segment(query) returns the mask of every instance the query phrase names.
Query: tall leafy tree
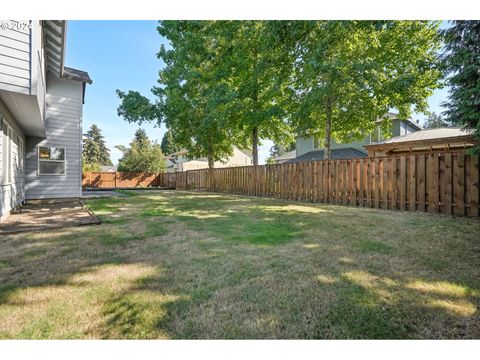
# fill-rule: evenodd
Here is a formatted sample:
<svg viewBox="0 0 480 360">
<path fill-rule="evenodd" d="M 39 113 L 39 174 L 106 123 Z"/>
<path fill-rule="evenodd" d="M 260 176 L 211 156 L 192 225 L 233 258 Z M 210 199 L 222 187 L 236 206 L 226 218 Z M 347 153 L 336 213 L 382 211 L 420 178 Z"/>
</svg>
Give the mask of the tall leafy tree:
<svg viewBox="0 0 480 360">
<path fill-rule="evenodd" d="M 235 136 L 225 117 L 224 108 L 230 97 L 230 92 L 222 74 L 224 66 L 220 55 L 224 48 L 230 46 L 218 35 L 221 30 L 221 23 L 205 21 L 161 21 L 156 30 L 171 43 L 169 48 L 162 46 L 157 56 L 166 64 L 159 74 L 158 86 L 153 88 L 152 92 L 158 99 L 154 105 L 144 96 L 134 91 L 124 92 L 116 90 L 122 102 L 118 109 L 118 114 L 131 122 L 155 121 L 158 125 L 162 120 L 173 133 L 173 139 L 175 143 L 187 149 L 191 157 L 208 157 L 209 168 L 213 168 L 215 161 L 232 154 Z"/>
<path fill-rule="evenodd" d="M 480 21 L 476 20 L 474 21 L 453 21 L 451 27 L 444 31 L 446 50 L 444 56 L 444 61 L 446 68 L 450 75 L 447 82 L 450 87 L 450 95 L 448 100 L 444 105 L 447 109 L 445 112 L 447 119 L 453 123 L 466 128 L 472 130 L 476 139 L 480 142 Z M 476 152 L 480 151 L 480 147 L 477 145 Z"/>
<path fill-rule="evenodd" d="M 99 166 L 111 166 L 112 162 L 110 158 L 110 151 L 106 145 L 105 141 L 100 129 L 96 124 L 92 124 L 90 128 L 87 132 L 83 137 L 83 141 L 82 162 L 87 168 L 99 168 Z"/>
<path fill-rule="evenodd" d="M 227 111 L 237 130 L 242 136 L 244 146 L 252 147 L 253 164 L 258 166 L 258 147 L 261 139 L 271 139 L 279 143 L 285 143 L 291 140 L 292 134 L 286 119 L 286 112 L 284 106 L 285 95 L 289 92 L 286 86 L 291 67 L 287 56 L 277 44 L 274 31 L 275 22 L 265 21 L 237 21 L 226 24 L 228 31 L 224 32 L 227 42 L 232 45 L 228 53 L 222 56 L 222 60 L 228 64 L 226 68 L 229 86 L 233 91 L 234 96 L 227 107 Z"/>
<path fill-rule="evenodd" d="M 428 115 L 426 119 L 424 127 L 427 129 L 431 129 L 444 127 L 448 127 L 452 126 L 452 124 L 446 120 L 440 115 L 434 112 L 429 114 Z"/>
<path fill-rule="evenodd" d="M 180 150 L 180 147 L 175 143 L 172 130 L 168 129 L 165 133 L 163 137 L 161 142 L 161 146 L 162 152 L 166 155 L 171 154 L 175 152 Z"/>
<path fill-rule="evenodd" d="M 116 147 L 123 152 L 123 156 L 119 161 L 118 170 L 124 172 L 162 172 L 165 168 L 165 160 L 159 144 L 150 140 L 143 129 L 138 129 L 135 134 L 134 138 L 130 144 L 130 148 L 120 145 Z"/>
<path fill-rule="evenodd" d="M 325 158 L 331 157 L 331 139 L 346 141 L 361 137 L 375 129 L 376 121 L 391 109 L 398 109 L 400 118 L 407 118 L 413 111 L 425 112 L 427 108 L 427 99 L 440 84 L 442 73 L 439 67 L 438 51 L 441 43 L 438 31 L 439 22 L 417 21 L 293 21 L 281 23 L 276 30 L 284 36 L 287 50 L 293 62 L 291 115 L 294 124 L 300 134 L 314 134 L 324 138 Z M 384 127 L 388 132 L 389 122 L 385 118 Z"/>
</svg>

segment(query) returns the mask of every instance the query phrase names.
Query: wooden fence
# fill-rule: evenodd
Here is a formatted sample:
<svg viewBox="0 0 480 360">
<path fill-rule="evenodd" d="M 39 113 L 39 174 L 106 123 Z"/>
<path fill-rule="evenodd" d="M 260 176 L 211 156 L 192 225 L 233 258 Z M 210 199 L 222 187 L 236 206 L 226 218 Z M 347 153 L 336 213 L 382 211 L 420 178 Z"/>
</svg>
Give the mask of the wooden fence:
<svg viewBox="0 0 480 360">
<path fill-rule="evenodd" d="M 148 174 L 118 174 L 115 187 L 146 186 L 173 187 L 186 190 L 205 190 L 224 193 L 268 197 L 296 201 L 338 204 L 365 207 L 450 214 L 479 217 L 479 157 L 467 155 L 463 152 L 447 152 L 449 153 L 419 154 L 339 160 L 330 160 L 285 164 L 223 168 L 215 169 L 211 174 L 208 169 L 194 170 L 178 173 Z M 105 187 L 109 180 L 103 179 L 103 173 L 86 173 L 84 177 L 84 184 L 95 187 Z M 85 177 L 92 177 L 94 181 L 86 182 Z M 127 180 L 117 180 L 125 176 Z"/>
<path fill-rule="evenodd" d="M 101 188 L 105 189 L 145 187 L 176 187 L 178 180 L 174 177 L 168 176 L 175 174 L 157 173 L 135 173 L 113 172 L 84 172 L 82 178 L 82 188 Z M 181 177 L 182 173 L 178 173 L 177 177 Z"/>
</svg>

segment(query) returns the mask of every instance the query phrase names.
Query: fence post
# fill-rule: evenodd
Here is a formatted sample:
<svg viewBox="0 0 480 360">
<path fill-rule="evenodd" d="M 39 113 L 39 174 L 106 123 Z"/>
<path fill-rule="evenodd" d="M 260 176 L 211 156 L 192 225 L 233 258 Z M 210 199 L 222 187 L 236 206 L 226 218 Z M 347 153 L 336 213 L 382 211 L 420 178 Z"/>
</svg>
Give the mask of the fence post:
<svg viewBox="0 0 480 360">
<path fill-rule="evenodd" d="M 114 172 L 114 187 L 117 188 L 117 172 Z"/>
<path fill-rule="evenodd" d="M 185 171 L 185 190 L 188 190 L 188 171 L 189 170 Z"/>
</svg>

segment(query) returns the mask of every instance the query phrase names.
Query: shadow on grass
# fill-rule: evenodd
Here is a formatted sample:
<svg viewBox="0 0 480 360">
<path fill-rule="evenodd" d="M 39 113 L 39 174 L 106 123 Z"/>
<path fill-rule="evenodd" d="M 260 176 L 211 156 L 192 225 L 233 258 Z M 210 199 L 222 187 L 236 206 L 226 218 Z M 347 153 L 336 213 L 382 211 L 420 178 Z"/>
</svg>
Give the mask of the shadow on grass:
<svg viewBox="0 0 480 360">
<path fill-rule="evenodd" d="M 59 230 L 47 234 L 11 236 L 4 240 L 0 263 L 0 319 L 6 320 L 0 326 L 0 337 L 47 338 L 97 337 L 102 338 L 199 338 L 215 337 L 316 338 L 403 338 L 430 337 L 458 338 L 479 336 L 480 330 L 477 307 L 479 301 L 478 284 L 474 282 L 476 270 L 464 274 L 455 272 L 456 261 L 463 259 L 472 266 L 477 263 L 474 257 L 465 256 L 468 246 L 457 241 L 457 246 L 466 248 L 449 258 L 436 247 L 428 248 L 432 257 L 439 256 L 448 261 L 444 273 L 424 272 L 418 278 L 407 272 L 392 260 L 399 257 L 414 269 L 423 269 L 416 261 L 425 254 L 420 251 L 404 260 L 405 250 L 388 243 L 375 230 L 369 240 L 362 240 L 372 224 L 362 217 L 362 209 L 344 211 L 341 207 L 323 207 L 232 197 L 188 194 L 174 193 L 163 195 L 157 193 L 122 198 L 94 200 L 88 203 L 103 215 L 104 224 L 97 227 Z M 358 218 L 347 215 L 353 211 L 358 211 Z M 396 235 L 383 228 L 386 237 Z M 405 248 L 415 248 L 406 241 Z"/>
</svg>

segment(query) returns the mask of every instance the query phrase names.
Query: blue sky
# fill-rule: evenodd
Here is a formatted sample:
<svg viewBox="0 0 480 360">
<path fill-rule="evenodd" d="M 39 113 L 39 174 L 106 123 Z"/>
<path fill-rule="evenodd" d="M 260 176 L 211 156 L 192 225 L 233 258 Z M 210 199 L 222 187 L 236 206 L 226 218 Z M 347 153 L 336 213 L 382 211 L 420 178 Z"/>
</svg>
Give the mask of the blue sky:
<svg viewBox="0 0 480 360">
<path fill-rule="evenodd" d="M 107 145 L 111 149 L 112 160 L 115 164 L 121 156 L 120 150 L 114 149 L 115 145 L 128 145 L 138 125 L 129 123 L 118 117 L 116 111 L 119 101 L 115 93 L 115 89 L 128 90 L 137 90 L 154 100 L 150 90 L 154 86 L 158 78 L 158 71 L 164 64 L 155 56 L 158 50 L 165 41 L 156 30 L 157 21 L 68 21 L 66 58 L 65 65 L 87 71 L 93 81 L 92 85 L 87 86 L 83 118 L 83 128 L 85 132 L 94 122 L 102 129 Z M 447 96 L 447 90 L 437 90 L 429 100 L 430 109 L 438 113 L 442 111 L 440 105 Z M 166 129 L 163 125 L 159 128 L 151 124 L 142 124 L 150 138 L 160 141 Z M 271 141 L 265 140 L 259 150 L 259 159 L 262 164 L 268 156 L 269 149 L 272 145 Z M 423 116 L 413 116 L 423 122 Z"/>
</svg>

